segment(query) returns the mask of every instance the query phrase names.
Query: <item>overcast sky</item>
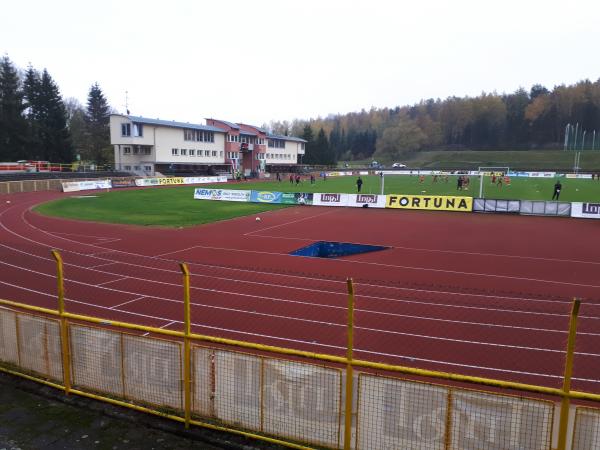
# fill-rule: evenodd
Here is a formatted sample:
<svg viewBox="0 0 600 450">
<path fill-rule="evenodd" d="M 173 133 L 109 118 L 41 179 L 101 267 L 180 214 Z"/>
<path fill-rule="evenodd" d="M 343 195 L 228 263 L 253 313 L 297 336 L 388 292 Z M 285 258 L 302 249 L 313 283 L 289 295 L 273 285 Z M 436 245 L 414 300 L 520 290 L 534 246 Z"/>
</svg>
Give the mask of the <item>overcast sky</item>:
<svg viewBox="0 0 600 450">
<path fill-rule="evenodd" d="M 3 2 L 0 32 L 0 54 L 7 54 L 16 65 L 25 69 L 30 62 L 37 69 L 47 68 L 65 98 L 74 97 L 85 103 L 90 86 L 97 81 L 111 105 L 120 112 L 125 112 L 125 91 L 129 92 L 129 108 L 134 115 L 195 123 L 209 117 L 259 125 L 274 120 L 305 119 L 378 107 L 391 107 L 415 103 L 422 99 L 478 95 L 483 91 L 509 92 L 538 83 L 550 88 L 558 84 L 571 84 L 585 78 L 600 79 L 600 0 L 447 0 L 384 1 L 380 0 L 306 0 L 148 1 L 23 0 Z"/>
</svg>

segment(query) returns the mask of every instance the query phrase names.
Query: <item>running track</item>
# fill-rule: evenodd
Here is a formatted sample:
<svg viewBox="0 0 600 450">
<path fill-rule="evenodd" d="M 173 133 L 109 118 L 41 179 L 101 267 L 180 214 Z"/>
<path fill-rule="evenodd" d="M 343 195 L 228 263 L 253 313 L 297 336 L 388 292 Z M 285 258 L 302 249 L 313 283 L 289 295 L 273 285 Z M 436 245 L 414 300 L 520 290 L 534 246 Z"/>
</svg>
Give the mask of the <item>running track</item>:
<svg viewBox="0 0 600 450">
<path fill-rule="evenodd" d="M 177 262 L 187 262 L 192 274 L 192 332 L 338 355 L 345 353 L 346 277 L 354 278 L 356 293 L 355 358 L 557 387 L 561 386 L 571 298 L 582 297 L 572 389 L 600 393 L 600 255 L 598 251 L 599 221 L 498 215 L 312 207 L 295 207 L 263 214 L 261 223 L 247 217 L 188 229 L 165 229 L 86 223 L 43 217 L 31 211 L 33 205 L 66 195 L 54 192 L 0 195 L 0 298 L 56 309 L 55 265 L 49 249 L 60 249 L 65 263 L 67 311 L 180 330 L 183 316 L 181 277 Z M 288 256 L 288 252 L 320 239 L 390 246 L 389 250 L 333 260 Z"/>
</svg>

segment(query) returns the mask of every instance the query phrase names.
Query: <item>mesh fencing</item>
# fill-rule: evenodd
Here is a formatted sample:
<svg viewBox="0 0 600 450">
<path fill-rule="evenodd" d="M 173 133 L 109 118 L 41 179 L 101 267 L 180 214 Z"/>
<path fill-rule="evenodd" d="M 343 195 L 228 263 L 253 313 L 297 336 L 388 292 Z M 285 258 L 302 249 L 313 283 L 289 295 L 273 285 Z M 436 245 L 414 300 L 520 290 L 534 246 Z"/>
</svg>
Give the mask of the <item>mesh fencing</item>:
<svg viewBox="0 0 600 450">
<path fill-rule="evenodd" d="M 573 439 L 572 446 L 572 450 L 592 450 L 600 448 L 600 409 L 594 409 L 590 408 L 578 407 L 576 410 Z"/>
<path fill-rule="evenodd" d="M 433 450 L 451 448 L 486 450 L 542 450 L 556 444 L 555 415 L 558 402 L 468 389 L 359 371 L 355 373 L 351 413 L 351 449 L 416 449 Z M 344 371 L 334 367 L 319 365 L 316 360 L 295 360 L 241 352 L 234 348 L 192 345 L 191 366 L 192 413 L 197 418 L 290 441 L 331 448 L 343 448 L 346 398 Z M 168 411 L 183 415 L 184 408 L 183 361 L 182 342 L 71 323 L 68 328 L 71 374 L 74 388 Z M 62 349 L 60 343 L 60 320 L 0 308 L 0 362 L 52 379 L 62 379 Z M 568 440 L 574 450 L 597 449 L 600 442 L 600 409 L 572 407 Z"/>
</svg>

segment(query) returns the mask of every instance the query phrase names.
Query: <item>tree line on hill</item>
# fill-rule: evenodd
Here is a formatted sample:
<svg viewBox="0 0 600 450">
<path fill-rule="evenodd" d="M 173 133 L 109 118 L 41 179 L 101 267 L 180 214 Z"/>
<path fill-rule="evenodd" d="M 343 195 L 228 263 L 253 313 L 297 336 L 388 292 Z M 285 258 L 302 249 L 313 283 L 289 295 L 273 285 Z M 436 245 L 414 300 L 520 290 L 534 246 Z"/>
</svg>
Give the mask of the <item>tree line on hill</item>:
<svg viewBox="0 0 600 450">
<path fill-rule="evenodd" d="M 40 71 L 30 66 L 25 70 L 19 70 L 5 54 L 0 61 L 0 161 L 36 160 L 57 163 L 72 163 L 78 154 L 82 160 L 103 164 L 111 160 L 109 136 L 109 115 L 111 110 L 97 82 L 90 87 L 86 109 L 75 99 L 63 100 L 57 85 L 46 69 Z"/>
<path fill-rule="evenodd" d="M 518 150 L 562 148 L 567 123 L 577 124 L 581 134 L 585 131 L 600 130 L 600 79 L 595 82 L 585 80 L 569 86 L 559 85 L 550 90 L 537 84 L 528 91 L 521 88 L 510 94 L 484 93 L 476 97 L 454 97 L 424 100 L 415 105 L 379 108 L 307 120 L 277 121 L 264 126 L 275 134 L 299 136 L 307 141 L 305 154 L 301 162 L 309 164 L 334 164 L 339 160 L 358 160 L 370 158 L 385 161 L 400 161 L 421 150 Z M 90 86 L 86 108 L 73 98 L 63 100 L 58 87 L 46 69 L 39 71 L 30 66 L 25 70 L 17 69 L 7 56 L 0 59 L 0 161 L 15 161 L 21 159 L 72 162 L 78 154 L 82 160 L 102 164 L 112 160 L 109 132 L 109 115 L 112 111 L 98 84 Z"/>
<path fill-rule="evenodd" d="M 322 118 L 277 122 L 271 122 L 269 129 L 278 134 L 289 134 L 302 137 L 308 141 L 303 162 L 311 164 L 333 164 L 340 160 L 358 160 L 368 158 L 387 161 L 407 159 L 415 152 L 427 150 L 502 150 L 563 149 L 566 124 L 577 124 L 582 137 L 584 129 L 588 131 L 585 147 L 591 149 L 592 130 L 600 131 L 600 79 L 595 82 L 585 80 L 569 86 L 559 85 L 550 90 L 540 85 L 535 85 L 528 91 L 521 88 L 510 94 L 484 93 L 476 97 L 450 97 L 446 99 L 428 99 L 411 106 L 401 106 L 393 108 L 376 108 Z"/>
</svg>

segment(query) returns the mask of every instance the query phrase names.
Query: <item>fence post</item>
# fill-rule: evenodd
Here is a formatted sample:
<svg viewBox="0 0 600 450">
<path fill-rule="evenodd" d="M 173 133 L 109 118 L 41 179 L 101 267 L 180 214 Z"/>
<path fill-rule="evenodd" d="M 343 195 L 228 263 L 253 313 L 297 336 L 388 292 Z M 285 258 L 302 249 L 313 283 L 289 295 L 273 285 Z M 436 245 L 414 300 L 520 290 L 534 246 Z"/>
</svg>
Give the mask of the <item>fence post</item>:
<svg viewBox="0 0 600 450">
<path fill-rule="evenodd" d="M 190 343 L 191 325 L 190 302 L 190 273 L 186 263 L 180 263 L 180 269 L 183 274 L 184 292 L 184 368 L 184 397 L 185 429 L 189 428 L 191 417 L 191 352 Z"/>
<path fill-rule="evenodd" d="M 71 388 L 71 358 L 68 337 L 68 324 L 65 316 L 64 287 L 63 262 L 61 255 L 57 250 L 52 250 L 51 252 L 57 264 L 57 280 L 58 302 L 58 310 L 60 318 L 60 328 L 63 370 L 63 377 L 65 393 L 67 396 L 70 392 Z"/>
<path fill-rule="evenodd" d="M 344 450 L 351 450 L 352 426 L 353 389 L 353 368 L 352 364 L 353 358 L 354 309 L 354 288 L 352 278 L 347 278 L 348 302 L 347 331 L 347 363 L 346 367 L 345 414 L 344 443 Z"/>
<path fill-rule="evenodd" d="M 569 413 L 570 409 L 570 397 L 569 397 L 573 365 L 575 342 L 577 325 L 577 321 L 580 305 L 580 300 L 575 298 L 573 301 L 570 317 L 569 330 L 566 357 L 563 384 L 563 395 L 561 405 L 557 450 L 566 450 Z"/>
</svg>

